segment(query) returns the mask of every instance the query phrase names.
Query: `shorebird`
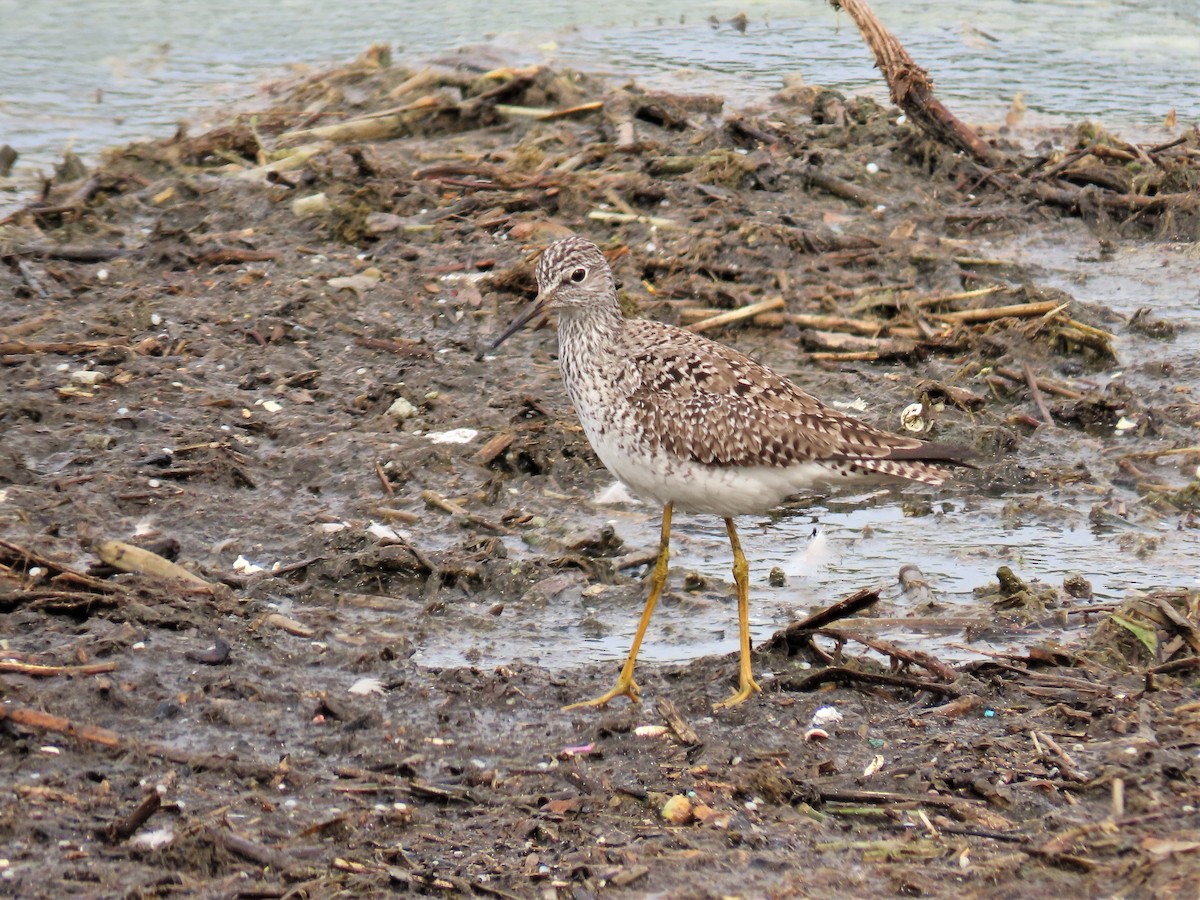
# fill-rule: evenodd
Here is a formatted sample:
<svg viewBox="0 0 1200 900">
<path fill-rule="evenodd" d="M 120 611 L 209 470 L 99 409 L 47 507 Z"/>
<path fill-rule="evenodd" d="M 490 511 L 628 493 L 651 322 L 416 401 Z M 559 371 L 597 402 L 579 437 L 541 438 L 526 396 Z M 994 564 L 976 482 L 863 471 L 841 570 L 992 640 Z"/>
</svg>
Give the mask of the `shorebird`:
<svg viewBox="0 0 1200 900">
<path fill-rule="evenodd" d="M 620 310 L 613 274 L 598 246 L 574 235 L 554 243 L 541 254 L 536 271 L 538 294 L 529 306 L 492 345 L 493 350 L 535 318 L 552 311 L 557 313 L 560 367 L 565 385 L 589 442 L 607 469 L 635 495 L 662 505 L 661 535 L 647 600 L 628 655 L 615 685 L 601 696 L 565 707 L 601 706 L 618 697 L 641 700 L 633 672 L 641 642 L 667 578 L 671 521 L 674 509 L 723 517 L 732 551 L 740 636 L 739 688 L 714 708 L 736 706 L 761 689 L 753 677 L 750 652 L 748 567 L 734 522 L 735 515 L 764 513 L 790 497 L 817 487 L 883 477 L 940 486 L 950 475 L 945 465 L 966 465 L 963 450 L 885 432 L 827 406 L 775 372 L 728 347 L 672 325 L 641 319 L 626 319 Z"/>
</svg>

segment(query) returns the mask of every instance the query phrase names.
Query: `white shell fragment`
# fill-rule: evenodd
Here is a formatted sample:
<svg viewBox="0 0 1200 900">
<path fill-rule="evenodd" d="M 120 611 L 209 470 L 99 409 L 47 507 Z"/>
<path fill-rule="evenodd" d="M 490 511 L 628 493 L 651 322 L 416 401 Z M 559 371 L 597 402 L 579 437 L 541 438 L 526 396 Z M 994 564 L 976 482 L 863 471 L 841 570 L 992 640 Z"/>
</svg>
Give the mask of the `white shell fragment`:
<svg viewBox="0 0 1200 900">
<path fill-rule="evenodd" d="M 389 407 L 386 414 L 400 422 L 402 422 L 416 414 L 417 410 L 415 406 L 404 397 L 397 397 Z"/>
<path fill-rule="evenodd" d="M 367 533 L 374 538 L 387 541 L 404 542 L 406 539 L 404 534 L 390 525 L 373 522 L 367 527 Z"/>
<path fill-rule="evenodd" d="M 633 730 L 636 737 L 649 739 L 660 738 L 666 735 L 670 729 L 663 725 L 640 725 Z"/>
<path fill-rule="evenodd" d="M 358 680 L 351 685 L 347 692 L 352 694 L 365 696 L 374 694 L 381 695 L 384 693 L 384 687 L 382 682 L 375 678 L 371 677 L 365 677 Z"/>
<path fill-rule="evenodd" d="M 922 403 L 912 403 L 904 408 L 901 413 L 900 417 L 903 427 L 907 430 L 919 433 L 924 432 L 929 427 L 927 421 L 924 417 L 924 408 Z"/>
<path fill-rule="evenodd" d="M 296 198 L 292 204 L 293 214 L 300 218 L 326 214 L 330 211 L 331 205 L 327 196 L 323 192 L 305 197 Z"/>
<path fill-rule="evenodd" d="M 825 706 L 817 709 L 813 714 L 811 720 L 811 725 L 815 727 L 821 727 L 839 723 L 843 720 L 844 716 L 836 707 L 830 706 Z"/>
<path fill-rule="evenodd" d="M 458 428 L 443 432 L 429 432 L 426 436 L 430 442 L 437 444 L 464 444 L 469 443 L 475 439 L 479 434 L 478 430 L 469 428 Z"/>
<path fill-rule="evenodd" d="M 259 574 L 268 571 L 265 567 L 252 562 L 247 559 L 243 556 L 239 554 L 232 567 L 235 572 L 245 575 Z"/>
<path fill-rule="evenodd" d="M 157 850 L 172 844 L 176 836 L 170 827 L 164 827 L 146 831 L 140 832 L 131 837 L 128 842 L 129 847 L 141 850 Z"/>
</svg>

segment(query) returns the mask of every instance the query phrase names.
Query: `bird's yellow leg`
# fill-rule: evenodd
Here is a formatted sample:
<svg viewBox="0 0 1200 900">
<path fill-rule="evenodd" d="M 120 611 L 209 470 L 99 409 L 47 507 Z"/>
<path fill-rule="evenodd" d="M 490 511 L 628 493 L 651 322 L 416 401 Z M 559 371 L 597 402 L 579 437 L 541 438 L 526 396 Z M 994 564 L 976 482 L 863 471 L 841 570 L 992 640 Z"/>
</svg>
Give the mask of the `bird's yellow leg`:
<svg viewBox="0 0 1200 900">
<path fill-rule="evenodd" d="M 640 702 L 640 691 L 633 677 L 636 660 L 644 635 L 659 597 L 667 579 L 670 531 L 672 515 L 672 503 L 667 503 L 663 510 L 660 543 L 657 559 L 650 580 L 650 591 L 629 653 L 616 683 L 609 691 L 595 698 L 563 707 L 563 711 L 592 706 L 602 706 L 618 696 L 628 696 L 632 702 Z"/>
<path fill-rule="evenodd" d="M 740 646 L 739 689 L 725 700 L 715 704 L 714 709 L 723 709 L 739 704 L 761 689 L 753 678 L 751 665 L 749 625 L 749 606 L 748 565 L 741 547 L 733 519 L 726 517 L 725 522 L 733 554 L 733 571 L 737 594 Z"/>
</svg>

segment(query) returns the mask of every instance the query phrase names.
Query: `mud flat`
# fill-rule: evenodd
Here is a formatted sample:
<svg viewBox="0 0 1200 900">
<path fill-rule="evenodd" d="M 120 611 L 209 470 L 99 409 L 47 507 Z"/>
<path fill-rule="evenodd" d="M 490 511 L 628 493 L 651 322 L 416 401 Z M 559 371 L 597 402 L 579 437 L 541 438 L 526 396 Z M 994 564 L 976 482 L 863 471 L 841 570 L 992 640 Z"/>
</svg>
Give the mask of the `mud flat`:
<svg viewBox="0 0 1200 900">
<path fill-rule="evenodd" d="M 1176 318 L 1153 309 L 1121 314 L 1039 282 L 1038 270 L 992 254 L 1004 240 L 1035 233 L 1052 243 L 1089 226 L 1099 258 L 1154 241 L 1169 266 L 1195 252 L 1200 137 L 1193 129 L 1157 146 L 1132 145 L 1087 124 L 1023 143 L 984 131 L 974 155 L 916 128 L 896 109 L 799 85 L 760 109 L 728 110 L 720 97 L 664 94 L 547 68 L 480 70 L 467 55 L 406 71 L 375 47 L 350 65 L 272 87 L 262 107 L 210 132 L 115 148 L 94 171 L 71 170 L 0 225 L 0 857 L 0 888 L 11 896 L 376 896 L 399 891 L 448 896 L 1193 896 L 1200 843 L 1200 597 L 1178 549 L 1195 546 L 1200 380 Z M 594 500 L 611 482 L 589 449 L 560 386 L 548 331 L 520 335 L 495 356 L 480 353 L 531 295 L 536 252 L 570 231 L 586 233 L 608 252 L 630 312 L 690 325 L 757 355 L 826 399 L 861 397 L 878 425 L 913 428 L 975 449 L 980 467 L 947 491 L 854 500 L 902 504 L 913 528 L 936 531 L 1002 497 L 1001 518 L 1080 510 L 1111 548 L 1111 567 L 1160 558 L 1164 581 L 1097 598 L 1087 578 L 1045 579 L 1033 562 L 980 577 L 975 605 L 949 612 L 909 569 L 900 593 L 847 583 L 757 648 L 762 697 L 714 716 L 737 667 L 732 654 L 640 668 L 645 705 L 571 714 L 558 709 L 610 683 L 612 661 L 540 666 L 505 651 L 520 640 L 561 647 L 638 610 L 653 532 Z M 676 571 L 656 624 L 669 629 L 704 609 L 733 620 L 729 584 Z M 954 631 L 916 644 L 877 633 L 886 618 Z M 418 652 L 431 641 L 455 642 L 476 665 L 421 665 Z M 1015 652 L 955 651 L 996 635 L 1024 640 Z M 976 518 L 977 543 L 989 545 L 989 519 Z"/>
</svg>

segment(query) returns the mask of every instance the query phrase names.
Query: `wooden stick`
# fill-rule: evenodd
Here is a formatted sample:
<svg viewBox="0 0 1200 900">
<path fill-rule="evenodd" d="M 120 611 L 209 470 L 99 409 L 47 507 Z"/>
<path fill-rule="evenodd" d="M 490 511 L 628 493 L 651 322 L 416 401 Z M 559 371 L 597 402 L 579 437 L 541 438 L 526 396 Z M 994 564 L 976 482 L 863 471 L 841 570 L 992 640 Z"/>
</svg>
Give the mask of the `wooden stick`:
<svg viewBox="0 0 1200 900">
<path fill-rule="evenodd" d="M 811 643 L 812 632 L 835 621 L 855 615 L 879 602 L 880 598 L 879 590 L 872 588 L 863 588 L 839 601 L 800 620 L 775 633 L 761 649 L 768 650 L 785 649 L 790 657 Z"/>
<path fill-rule="evenodd" d="M 925 652 L 905 649 L 889 642 L 836 629 L 822 628 L 813 632 L 842 641 L 855 641 L 872 649 L 901 661 L 919 666 L 944 681 L 953 682 L 958 678 L 958 673 L 953 669 L 932 655 Z"/>
<path fill-rule="evenodd" d="M 864 0 L 831 0 L 833 7 L 845 9 L 857 26 L 875 56 L 877 66 L 887 81 L 892 99 L 923 131 L 936 140 L 961 149 L 985 165 L 995 167 L 1002 163 L 1002 157 L 952 114 L 934 95 L 932 82 L 927 72 L 915 63 L 902 45 L 880 22 Z"/>
<path fill-rule="evenodd" d="M 715 315 L 686 327 L 694 333 L 698 333 L 756 316 L 763 313 L 783 308 L 786 300 L 781 296 L 777 296 Z"/>
<path fill-rule="evenodd" d="M 112 748 L 123 746 L 124 742 L 120 735 L 110 730 L 84 724 L 79 724 L 65 718 L 56 716 L 26 707 L 13 707 L 6 705 L 0 705 L 0 721 L 7 719 L 17 724 L 34 730 L 55 732 Z"/>
<path fill-rule="evenodd" d="M 916 691 L 923 691 L 953 697 L 961 696 L 961 691 L 949 685 L 908 677 L 861 671 L 849 668 L 836 666 L 817 670 L 802 677 L 781 678 L 777 681 L 780 691 L 806 692 L 826 683 L 835 682 L 850 684 L 857 682 L 905 688 Z"/>
<path fill-rule="evenodd" d="M 1036 384 L 1041 391 L 1063 397 L 1067 399 L 1076 400 L 1082 399 L 1085 395 L 1081 392 L 1052 383 L 1042 379 L 1036 379 Z M 1018 382 L 1027 381 L 1027 376 L 1023 373 L 1007 367 L 997 367 L 993 370 L 998 375 L 1008 380 Z"/>
<path fill-rule="evenodd" d="M 106 673 L 114 671 L 119 667 L 115 661 L 83 665 L 52 666 L 23 663 L 11 660 L 0 661 L 0 672 L 5 672 L 28 675 L 34 677 L 47 677 L 63 675 L 79 675 L 88 676 Z"/>
<path fill-rule="evenodd" d="M 1028 363 L 1022 362 L 1022 368 L 1031 396 L 1041 415 L 1045 424 L 1050 428 L 1055 428 L 1056 424 L 1046 404 L 1045 400 L 1039 387 L 1037 378 Z"/>
<path fill-rule="evenodd" d="M 380 462 L 376 461 L 374 466 L 375 472 L 384 490 L 385 494 L 389 497 L 393 497 L 395 492 L 394 488 Z"/>
<path fill-rule="evenodd" d="M 875 351 L 831 352 L 822 352 L 808 353 L 808 359 L 820 361 L 877 361 L 880 357 L 880 353 Z"/>
<path fill-rule="evenodd" d="M 32 354 L 65 354 L 90 353 L 117 345 L 110 341 L 97 341 L 75 342 L 57 341 L 47 342 L 3 341 L 0 345 L 0 356 Z"/>
<path fill-rule="evenodd" d="M 1007 285 L 997 284 L 983 288 L 967 291 L 921 298 L 914 301 L 914 306 L 921 308 L 962 300 L 978 298 L 1009 289 Z"/>
<path fill-rule="evenodd" d="M 490 530 L 506 534 L 511 534 L 512 530 L 505 526 L 468 511 L 458 504 L 443 497 L 435 491 L 429 490 L 423 490 L 420 497 L 428 504 L 444 511 L 456 517 Z"/>
<path fill-rule="evenodd" d="M 1123 457 L 1129 459 L 1152 459 L 1162 456 L 1200 454 L 1200 446 L 1191 446 L 1187 447 L 1156 450 L 1138 451 L 1123 454 Z"/>
<path fill-rule="evenodd" d="M 811 184 L 833 195 L 872 209 L 888 205 L 885 198 L 844 179 L 833 175 L 814 165 L 807 165 L 802 170 L 802 175 Z"/>
<path fill-rule="evenodd" d="M 991 321 L 1002 318 L 1015 317 L 1031 317 L 1044 315 L 1063 305 L 1056 301 L 1041 301 L 988 308 L 983 308 L 931 314 L 932 318 L 949 322 L 970 323 Z"/>
<path fill-rule="evenodd" d="M 121 841 L 130 837 L 162 807 L 162 799 L 158 789 L 151 789 L 135 809 L 127 816 L 112 822 L 101 834 L 111 841 Z"/>
</svg>

